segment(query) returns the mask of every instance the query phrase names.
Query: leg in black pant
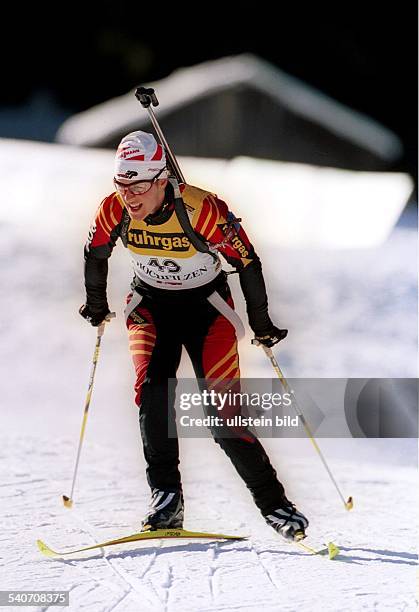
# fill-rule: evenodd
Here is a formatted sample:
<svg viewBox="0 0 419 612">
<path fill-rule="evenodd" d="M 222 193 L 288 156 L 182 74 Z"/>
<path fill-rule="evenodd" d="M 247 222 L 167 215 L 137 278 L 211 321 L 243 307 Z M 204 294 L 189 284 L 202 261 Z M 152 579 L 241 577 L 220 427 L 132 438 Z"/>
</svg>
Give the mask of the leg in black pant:
<svg viewBox="0 0 419 612">
<path fill-rule="evenodd" d="M 235 435 L 229 428 L 226 438 L 226 429 L 213 427 L 211 431 L 215 441 L 225 452 L 250 491 L 256 504 L 264 515 L 284 502 L 284 488 L 277 478 L 276 474 L 263 447 L 257 438 L 249 430 L 245 429 Z M 201 380 L 209 377 L 205 374 L 209 372 L 213 378 L 222 379 L 225 372 L 227 381 L 235 372 L 235 362 L 238 369 L 238 358 L 235 331 L 232 325 L 208 304 L 200 315 L 200 333 L 196 333 L 187 337 L 184 342 L 185 346 L 192 361 L 196 375 Z M 225 359 L 226 355 L 230 355 L 229 359 Z"/>
<path fill-rule="evenodd" d="M 147 479 L 151 488 L 167 491 L 175 491 L 181 487 L 181 479 L 179 469 L 179 448 L 177 436 L 168 437 L 168 427 L 175 435 L 176 429 L 175 412 L 174 408 L 175 392 L 173 388 L 169 391 L 168 386 L 168 378 L 175 379 L 180 360 L 182 347 L 179 337 L 168 319 L 166 310 L 162 311 L 145 300 L 128 317 L 127 325 L 130 338 L 130 348 L 136 372 L 136 401 L 139 408 L 139 420 L 145 458 L 147 465 Z"/>
</svg>

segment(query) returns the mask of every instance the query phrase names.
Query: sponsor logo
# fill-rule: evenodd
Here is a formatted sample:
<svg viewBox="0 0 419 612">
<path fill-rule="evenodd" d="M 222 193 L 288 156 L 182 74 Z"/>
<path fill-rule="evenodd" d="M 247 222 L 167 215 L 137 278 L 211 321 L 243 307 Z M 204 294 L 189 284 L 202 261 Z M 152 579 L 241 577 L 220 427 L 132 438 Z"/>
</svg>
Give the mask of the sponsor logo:
<svg viewBox="0 0 419 612">
<path fill-rule="evenodd" d="M 137 172 L 132 170 L 129 170 L 123 173 L 118 173 L 117 176 L 122 178 L 131 179 L 136 176 L 138 176 L 138 174 Z"/>
<path fill-rule="evenodd" d="M 188 280 L 200 277 L 207 273 L 208 271 L 207 267 L 203 267 L 198 269 L 190 273 L 186 273 L 183 278 L 183 280 Z"/>
<path fill-rule="evenodd" d="M 236 236 L 231 240 L 231 242 L 232 246 L 240 253 L 241 257 L 245 258 L 248 257 L 249 253 L 248 251 L 241 240 Z"/>
<path fill-rule="evenodd" d="M 181 276 L 177 274 L 164 274 L 157 271 L 148 267 L 147 265 L 142 263 L 143 262 L 135 261 L 136 265 L 142 273 L 150 278 L 158 280 L 181 281 Z"/>
<path fill-rule="evenodd" d="M 92 242 L 97 228 L 95 222 L 93 222 L 89 230 L 88 236 L 86 244 L 86 250 L 88 251 L 90 250 L 90 246 Z"/>
<path fill-rule="evenodd" d="M 130 313 L 129 317 L 135 322 L 139 324 L 142 324 L 147 323 L 147 320 L 145 319 L 141 316 L 134 310 L 134 311 Z"/>
<path fill-rule="evenodd" d="M 241 240 L 237 235 L 236 225 L 240 228 L 241 227 L 237 224 L 231 225 L 231 223 L 226 223 L 222 225 L 218 225 L 224 235 L 224 240 L 219 245 L 224 246 L 229 245 L 239 252 L 240 256 L 243 258 L 247 258 L 249 254 L 248 250 Z"/>
<path fill-rule="evenodd" d="M 139 149 L 134 149 L 130 147 L 123 147 L 119 149 L 118 150 L 118 157 L 121 159 L 126 159 L 133 155 L 138 153 L 143 154 L 143 152 Z"/>
<path fill-rule="evenodd" d="M 150 278 L 154 279 L 158 281 L 171 281 L 173 282 L 168 284 L 182 284 L 182 282 L 193 279 L 198 278 L 208 273 L 208 268 L 204 266 L 190 272 L 182 274 L 174 273 L 167 273 L 167 270 L 153 269 L 139 261 L 134 262 L 141 272 Z M 172 281 L 179 281 L 176 283 Z M 181 269 L 179 266 L 179 270 Z"/>
<path fill-rule="evenodd" d="M 144 247 L 148 249 L 152 249 L 179 252 L 184 252 L 188 251 L 191 245 L 189 240 L 183 233 L 173 234 L 165 234 L 155 233 L 144 230 L 134 229 L 130 229 L 128 232 L 128 244 L 138 248 L 139 247 Z"/>
</svg>

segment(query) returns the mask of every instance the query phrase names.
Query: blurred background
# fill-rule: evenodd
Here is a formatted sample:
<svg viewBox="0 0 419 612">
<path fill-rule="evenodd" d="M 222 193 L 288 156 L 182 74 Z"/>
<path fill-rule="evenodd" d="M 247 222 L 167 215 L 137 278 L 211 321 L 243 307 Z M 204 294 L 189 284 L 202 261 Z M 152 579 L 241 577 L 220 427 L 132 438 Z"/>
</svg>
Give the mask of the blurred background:
<svg viewBox="0 0 419 612">
<path fill-rule="evenodd" d="M 39 7 L 28 5 L 22 14 L 11 14 L 1 38 L 3 86 L 0 103 L 0 136 L 52 141 L 62 122 L 72 115 L 132 90 L 136 84 L 162 80 L 176 69 L 249 52 L 333 99 L 376 120 L 396 134 L 404 146 L 401 155 L 395 156 L 390 167 L 416 176 L 417 156 L 417 6 L 409 2 L 394 10 L 375 3 L 354 3 L 342 8 L 304 7 L 303 14 L 299 5 L 277 8 L 236 8 L 229 18 L 222 6 L 215 4 L 203 12 L 182 4 L 165 7 L 142 3 L 140 7 L 125 7 L 122 11 L 112 2 L 72 3 L 72 9 L 40 16 Z M 230 117 L 228 104 L 221 98 L 224 115 Z M 178 154 L 192 154 L 185 146 Z"/>
</svg>

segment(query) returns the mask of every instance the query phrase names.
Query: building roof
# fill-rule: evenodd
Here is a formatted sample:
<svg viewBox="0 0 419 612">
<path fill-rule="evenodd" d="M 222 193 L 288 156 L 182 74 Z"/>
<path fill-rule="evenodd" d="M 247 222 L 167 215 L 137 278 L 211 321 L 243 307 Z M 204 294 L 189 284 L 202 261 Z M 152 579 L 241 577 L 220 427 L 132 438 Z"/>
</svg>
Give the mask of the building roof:
<svg viewBox="0 0 419 612">
<path fill-rule="evenodd" d="M 191 67 L 178 69 L 166 78 L 146 85 L 155 89 L 160 103 L 154 110 L 158 118 L 163 118 L 194 102 L 227 90 L 242 88 L 245 97 L 247 86 L 267 96 L 289 112 L 323 128 L 340 138 L 361 148 L 389 163 L 396 161 L 401 155 L 403 150 L 401 141 L 395 134 L 374 120 L 347 107 L 298 79 L 287 74 L 270 63 L 251 54 L 243 54 L 202 63 Z M 57 133 L 56 141 L 66 144 L 93 146 L 100 146 L 111 139 L 136 129 L 143 129 L 149 125 L 149 117 L 131 92 L 97 105 L 66 120 Z"/>
</svg>

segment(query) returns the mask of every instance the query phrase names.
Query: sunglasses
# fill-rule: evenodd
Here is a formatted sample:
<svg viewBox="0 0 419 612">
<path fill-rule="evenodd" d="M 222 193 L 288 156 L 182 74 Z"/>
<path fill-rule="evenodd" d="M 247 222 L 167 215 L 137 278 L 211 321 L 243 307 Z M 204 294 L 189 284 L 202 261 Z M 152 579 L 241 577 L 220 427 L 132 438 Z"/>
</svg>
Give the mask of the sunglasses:
<svg viewBox="0 0 419 612">
<path fill-rule="evenodd" d="M 121 183 L 115 179 L 114 180 L 115 189 L 119 194 L 124 195 L 126 191 L 127 191 L 133 195 L 141 195 L 147 193 L 151 188 L 154 183 L 166 168 L 162 168 L 152 179 L 148 180 L 141 180 L 135 181 L 129 184 Z"/>
</svg>

